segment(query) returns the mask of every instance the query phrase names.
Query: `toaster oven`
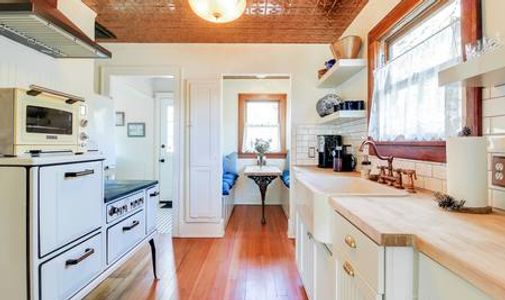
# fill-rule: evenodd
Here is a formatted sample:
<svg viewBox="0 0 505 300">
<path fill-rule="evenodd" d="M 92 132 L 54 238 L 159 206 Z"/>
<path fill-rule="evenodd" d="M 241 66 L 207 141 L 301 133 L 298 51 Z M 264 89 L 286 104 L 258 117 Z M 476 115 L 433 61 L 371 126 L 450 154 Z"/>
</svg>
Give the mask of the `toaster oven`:
<svg viewBox="0 0 505 300">
<path fill-rule="evenodd" d="M 87 108 L 82 98 L 59 92 L 35 86 L 31 86 L 29 90 L 13 88 L 0 88 L 0 154 L 7 155 L 20 155 L 26 153 L 71 151 L 77 153 L 86 151 L 88 136 L 86 130 L 88 122 L 86 118 L 87 114 Z"/>
</svg>

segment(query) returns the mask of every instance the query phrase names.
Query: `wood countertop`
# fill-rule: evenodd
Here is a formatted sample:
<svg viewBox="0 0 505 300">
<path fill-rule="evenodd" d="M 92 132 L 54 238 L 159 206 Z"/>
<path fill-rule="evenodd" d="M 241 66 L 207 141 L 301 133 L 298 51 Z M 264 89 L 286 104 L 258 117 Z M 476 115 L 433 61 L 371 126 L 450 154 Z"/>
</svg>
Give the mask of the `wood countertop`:
<svg viewBox="0 0 505 300">
<path fill-rule="evenodd" d="M 465 279 L 489 295 L 498 299 L 505 299 L 505 213 L 497 211 L 487 215 L 480 215 L 450 212 L 438 208 L 433 196 L 427 192 L 421 192 L 404 197 L 366 197 L 362 196 L 344 197 L 330 197 L 329 202 L 335 210 L 358 228 L 376 243 L 383 246 L 408 246 L 413 247 L 456 274 Z M 296 167 L 297 172 L 306 172 L 323 176 L 330 176 L 331 172 L 308 167 Z"/>
</svg>

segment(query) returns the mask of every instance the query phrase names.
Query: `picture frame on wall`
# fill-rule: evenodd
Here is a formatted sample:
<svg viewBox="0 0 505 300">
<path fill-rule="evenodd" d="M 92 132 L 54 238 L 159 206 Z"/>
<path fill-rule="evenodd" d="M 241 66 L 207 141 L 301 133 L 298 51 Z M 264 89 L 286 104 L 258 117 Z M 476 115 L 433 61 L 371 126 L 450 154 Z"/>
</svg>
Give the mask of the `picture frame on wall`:
<svg viewBox="0 0 505 300">
<path fill-rule="evenodd" d="M 128 137 L 137 138 L 145 137 L 145 123 L 143 122 L 136 122 L 134 123 L 128 123 L 127 126 L 127 131 Z"/>
<path fill-rule="evenodd" d="M 115 112 L 115 126 L 120 127 L 126 126 L 125 125 L 125 113 L 123 112 Z"/>
</svg>

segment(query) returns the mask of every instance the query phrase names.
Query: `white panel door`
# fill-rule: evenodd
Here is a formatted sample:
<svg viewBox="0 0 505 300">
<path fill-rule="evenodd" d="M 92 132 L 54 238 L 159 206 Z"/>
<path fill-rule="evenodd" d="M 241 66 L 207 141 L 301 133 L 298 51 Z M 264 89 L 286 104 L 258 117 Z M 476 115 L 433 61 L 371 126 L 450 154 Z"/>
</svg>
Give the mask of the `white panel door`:
<svg viewBox="0 0 505 300">
<path fill-rule="evenodd" d="M 221 179 L 222 165 L 220 143 L 221 103 L 219 89 L 219 82 L 217 81 L 189 81 L 188 85 L 189 129 L 189 166 L 188 199 L 189 203 L 186 207 L 186 222 L 219 222 L 221 218 Z"/>
</svg>

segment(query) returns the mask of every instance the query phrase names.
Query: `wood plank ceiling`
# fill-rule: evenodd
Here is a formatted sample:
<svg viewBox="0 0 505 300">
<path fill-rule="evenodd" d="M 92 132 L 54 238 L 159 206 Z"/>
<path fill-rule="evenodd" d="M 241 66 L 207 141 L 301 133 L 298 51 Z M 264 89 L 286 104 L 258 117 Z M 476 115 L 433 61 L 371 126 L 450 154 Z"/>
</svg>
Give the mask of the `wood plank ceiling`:
<svg viewBox="0 0 505 300">
<path fill-rule="evenodd" d="M 192 12 L 187 0 L 85 0 L 83 1 L 98 13 L 97 21 L 115 34 L 118 39 L 106 41 L 112 42 L 151 43 L 329 43 L 338 39 L 343 32 L 365 5 L 368 0 L 248 0 L 246 11 L 238 20 L 225 24 L 218 24 L 210 23 L 201 19 Z"/>
</svg>

